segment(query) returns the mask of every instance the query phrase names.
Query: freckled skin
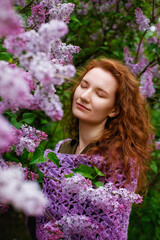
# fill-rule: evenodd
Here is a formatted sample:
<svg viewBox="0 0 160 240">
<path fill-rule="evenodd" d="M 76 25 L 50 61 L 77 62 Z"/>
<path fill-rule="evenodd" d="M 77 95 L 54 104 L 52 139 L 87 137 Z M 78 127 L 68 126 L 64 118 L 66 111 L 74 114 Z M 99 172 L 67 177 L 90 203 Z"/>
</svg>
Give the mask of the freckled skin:
<svg viewBox="0 0 160 240">
<path fill-rule="evenodd" d="M 116 80 L 112 74 L 111 73 L 100 68 L 93 68 L 85 75 L 80 83 L 76 89 L 74 95 L 72 110 L 75 117 L 76 117 L 81 121 L 92 124 L 93 125 L 99 125 L 106 122 L 108 116 L 113 117 L 115 116 L 114 107 L 115 99 L 115 95 L 118 88 L 118 84 Z"/>
</svg>

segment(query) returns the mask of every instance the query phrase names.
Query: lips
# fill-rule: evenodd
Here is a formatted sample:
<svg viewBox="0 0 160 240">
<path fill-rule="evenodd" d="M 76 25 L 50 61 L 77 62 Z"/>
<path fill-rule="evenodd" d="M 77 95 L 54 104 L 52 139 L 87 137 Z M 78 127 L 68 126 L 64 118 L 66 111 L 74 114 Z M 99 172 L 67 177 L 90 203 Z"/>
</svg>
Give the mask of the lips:
<svg viewBox="0 0 160 240">
<path fill-rule="evenodd" d="M 83 105 L 77 102 L 75 103 L 79 106 L 78 107 L 88 110 L 91 110 L 89 109 Z"/>
</svg>

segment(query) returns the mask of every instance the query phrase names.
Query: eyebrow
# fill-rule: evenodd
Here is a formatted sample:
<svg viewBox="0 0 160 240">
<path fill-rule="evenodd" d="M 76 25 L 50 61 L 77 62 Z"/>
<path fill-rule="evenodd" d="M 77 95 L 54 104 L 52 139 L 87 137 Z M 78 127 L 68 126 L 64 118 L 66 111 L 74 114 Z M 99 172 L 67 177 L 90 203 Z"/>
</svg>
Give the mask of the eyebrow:
<svg viewBox="0 0 160 240">
<path fill-rule="evenodd" d="M 96 88 L 101 91 L 102 91 L 108 96 L 109 96 L 108 92 L 101 88 Z M 83 79 L 80 81 L 83 81 L 88 84 L 89 84 L 87 80 Z"/>
</svg>

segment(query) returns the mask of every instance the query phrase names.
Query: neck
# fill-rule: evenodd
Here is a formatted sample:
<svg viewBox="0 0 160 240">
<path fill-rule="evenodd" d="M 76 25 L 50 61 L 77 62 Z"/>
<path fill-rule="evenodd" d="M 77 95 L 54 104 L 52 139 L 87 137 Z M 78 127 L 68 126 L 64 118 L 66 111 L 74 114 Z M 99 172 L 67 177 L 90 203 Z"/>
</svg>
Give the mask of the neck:
<svg viewBox="0 0 160 240">
<path fill-rule="evenodd" d="M 106 124 L 102 123 L 103 124 L 96 126 L 98 125 L 92 125 L 89 123 L 84 122 L 80 121 L 79 122 L 79 144 L 76 151 L 76 154 L 78 154 L 89 144 L 94 141 L 97 141 L 102 134 L 104 129 L 104 125 Z"/>
</svg>

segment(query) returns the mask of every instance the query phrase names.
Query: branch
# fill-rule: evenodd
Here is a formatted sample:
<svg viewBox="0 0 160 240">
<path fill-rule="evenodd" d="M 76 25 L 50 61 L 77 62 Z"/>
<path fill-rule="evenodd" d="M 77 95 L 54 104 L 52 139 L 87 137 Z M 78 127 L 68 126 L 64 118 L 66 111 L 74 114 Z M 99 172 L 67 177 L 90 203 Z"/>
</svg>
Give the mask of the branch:
<svg viewBox="0 0 160 240">
<path fill-rule="evenodd" d="M 135 63 L 137 63 L 138 59 L 138 57 L 141 45 L 142 42 L 144 37 L 147 32 L 147 30 L 144 31 L 139 43 L 136 55 L 135 59 Z"/>
<path fill-rule="evenodd" d="M 154 19 L 154 0 L 153 0 L 152 5 L 152 19 Z"/>
<path fill-rule="evenodd" d="M 57 181 L 61 182 L 61 180 L 48 176 L 44 175 L 43 177 L 49 178 L 54 180 Z"/>
<path fill-rule="evenodd" d="M 138 76 L 139 77 L 145 72 L 148 67 L 152 67 L 156 65 L 157 64 L 157 60 L 154 60 L 152 61 L 142 70 Z"/>
<path fill-rule="evenodd" d="M 31 0 L 27 5 L 17 12 L 20 13 L 24 11 L 24 10 L 32 4 L 34 0 Z"/>
</svg>

